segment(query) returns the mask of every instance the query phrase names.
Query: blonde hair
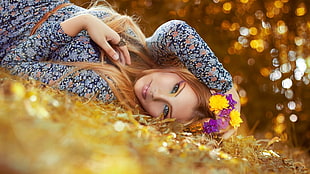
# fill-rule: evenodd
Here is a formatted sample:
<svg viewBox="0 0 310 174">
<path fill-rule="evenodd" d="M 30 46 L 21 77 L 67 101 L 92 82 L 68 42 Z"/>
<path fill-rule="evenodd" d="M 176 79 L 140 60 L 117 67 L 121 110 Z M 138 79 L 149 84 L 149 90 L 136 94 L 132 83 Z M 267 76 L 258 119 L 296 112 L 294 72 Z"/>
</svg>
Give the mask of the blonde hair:
<svg viewBox="0 0 310 174">
<path fill-rule="evenodd" d="M 126 15 L 121 15 L 113 10 L 105 1 L 99 1 L 105 4 L 100 6 L 97 0 L 89 9 L 90 11 L 101 10 L 107 12 L 111 15 L 102 20 L 123 38 L 126 40 L 128 49 L 130 53 L 132 64 L 129 66 L 124 66 L 119 63 L 112 60 L 108 57 L 113 64 L 103 64 L 103 61 L 99 63 L 89 62 L 63 62 L 63 64 L 76 66 L 76 70 L 83 69 L 89 69 L 94 71 L 107 81 L 116 98 L 124 108 L 133 111 L 137 111 L 142 114 L 147 114 L 147 112 L 141 107 L 133 89 L 134 83 L 138 78 L 149 73 L 160 71 L 175 73 L 187 82 L 192 88 L 198 98 L 199 103 L 194 114 L 196 119 L 207 117 L 210 117 L 207 100 L 210 96 L 210 91 L 205 85 L 199 82 L 197 78 L 179 63 L 172 65 L 162 65 L 159 67 L 150 57 L 145 41 L 145 36 L 136 22 L 134 18 Z"/>
</svg>

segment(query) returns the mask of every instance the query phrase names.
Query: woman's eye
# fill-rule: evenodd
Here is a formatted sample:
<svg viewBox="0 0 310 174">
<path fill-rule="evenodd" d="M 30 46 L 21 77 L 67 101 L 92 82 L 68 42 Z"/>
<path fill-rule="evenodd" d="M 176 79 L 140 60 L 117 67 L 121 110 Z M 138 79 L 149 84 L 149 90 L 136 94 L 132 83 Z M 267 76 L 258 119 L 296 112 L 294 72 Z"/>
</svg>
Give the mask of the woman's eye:
<svg viewBox="0 0 310 174">
<path fill-rule="evenodd" d="M 168 105 L 164 105 L 163 113 L 164 119 L 166 119 L 169 113 L 169 106 Z"/>
<path fill-rule="evenodd" d="M 175 84 L 175 85 L 172 90 L 171 93 L 172 94 L 176 93 L 178 90 L 180 86 L 180 83 L 179 83 Z"/>
</svg>

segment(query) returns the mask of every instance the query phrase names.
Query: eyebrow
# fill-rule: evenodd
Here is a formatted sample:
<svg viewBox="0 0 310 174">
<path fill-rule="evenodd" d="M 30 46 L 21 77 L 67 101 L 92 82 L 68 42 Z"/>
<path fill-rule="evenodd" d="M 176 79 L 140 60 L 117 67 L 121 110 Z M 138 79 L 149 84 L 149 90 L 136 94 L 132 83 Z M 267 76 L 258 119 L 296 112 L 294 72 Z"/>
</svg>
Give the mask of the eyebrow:
<svg viewBox="0 0 310 174">
<path fill-rule="evenodd" d="M 178 91 L 175 95 L 174 97 L 176 97 L 182 92 L 186 85 L 186 81 L 183 80 L 179 82 L 179 86 L 180 85 L 184 83 L 183 87 L 179 90 Z M 171 104 L 169 104 L 171 108 L 171 111 L 169 115 L 171 119 L 172 118 L 173 108 Z"/>
</svg>

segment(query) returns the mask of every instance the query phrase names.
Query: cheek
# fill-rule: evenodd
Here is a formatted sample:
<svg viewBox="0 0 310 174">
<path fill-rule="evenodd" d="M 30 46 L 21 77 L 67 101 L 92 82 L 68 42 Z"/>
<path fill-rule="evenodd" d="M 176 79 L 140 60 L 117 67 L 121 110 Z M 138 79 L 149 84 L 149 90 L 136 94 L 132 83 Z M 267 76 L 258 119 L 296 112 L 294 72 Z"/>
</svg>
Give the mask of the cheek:
<svg viewBox="0 0 310 174">
<path fill-rule="evenodd" d="M 189 87 L 188 92 L 188 96 L 190 99 L 191 103 L 197 106 L 198 104 L 198 97 L 195 92 L 194 92 L 192 88 Z"/>
<path fill-rule="evenodd" d="M 161 112 L 162 113 L 163 108 L 163 104 L 162 104 L 159 102 L 146 102 L 142 104 L 144 109 L 146 110 L 144 111 L 147 111 L 149 115 L 153 117 L 156 117 L 160 116 Z"/>
</svg>

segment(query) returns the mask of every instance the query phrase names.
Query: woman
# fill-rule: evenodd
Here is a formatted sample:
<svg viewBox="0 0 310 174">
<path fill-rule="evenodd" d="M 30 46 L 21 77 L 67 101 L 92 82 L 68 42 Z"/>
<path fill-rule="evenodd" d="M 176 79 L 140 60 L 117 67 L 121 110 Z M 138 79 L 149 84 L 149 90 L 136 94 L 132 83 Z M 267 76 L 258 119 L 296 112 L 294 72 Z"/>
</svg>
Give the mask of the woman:
<svg viewBox="0 0 310 174">
<path fill-rule="evenodd" d="M 208 100 L 211 95 L 209 88 L 215 91 L 224 93 L 231 89 L 233 93 L 231 75 L 226 71 L 210 49 L 195 30 L 182 21 L 170 21 L 160 27 L 153 36 L 148 39 L 146 44 L 144 35 L 134 21 L 130 18 L 119 14 L 109 8 L 94 6 L 88 10 L 74 5 L 65 0 L 60 1 L 44 0 L 43 1 L 23 2 L 4 1 L 1 5 L 1 15 L 0 42 L 2 66 L 10 70 L 12 74 L 22 76 L 31 77 L 42 82 L 87 98 L 96 98 L 105 102 L 117 100 L 126 108 L 156 117 L 173 118 L 181 122 L 186 123 L 205 118 L 212 117 L 208 104 Z"/>
</svg>

